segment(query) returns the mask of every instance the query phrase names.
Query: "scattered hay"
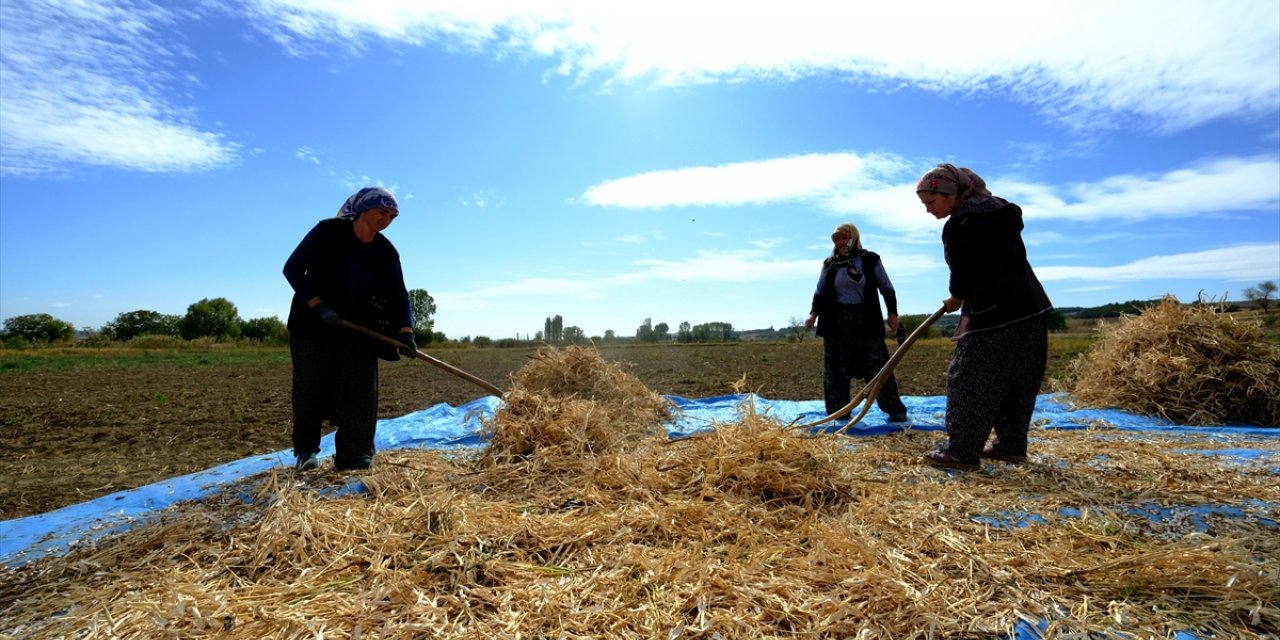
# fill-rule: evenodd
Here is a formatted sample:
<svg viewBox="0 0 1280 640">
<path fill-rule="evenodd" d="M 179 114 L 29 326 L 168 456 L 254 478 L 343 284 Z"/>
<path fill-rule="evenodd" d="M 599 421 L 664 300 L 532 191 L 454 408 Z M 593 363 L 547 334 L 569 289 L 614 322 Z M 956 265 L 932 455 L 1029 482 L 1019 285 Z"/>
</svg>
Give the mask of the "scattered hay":
<svg viewBox="0 0 1280 640">
<path fill-rule="evenodd" d="M 165 519 L 75 552 L 0 573 L 0 637 L 45 638 L 746 638 L 967 638 L 1008 636 L 1019 621 L 1047 622 L 1046 637 L 1167 637 L 1185 629 L 1216 637 L 1265 638 L 1280 632 L 1280 536 L 1275 535 L 1278 440 L 1259 438 L 1246 444 L 1272 456 L 1227 467 L 1216 457 L 1190 453 L 1180 433 L 1135 438 L 1115 430 L 1034 431 L 1032 464 L 990 466 L 991 472 L 956 475 L 918 464 L 919 456 L 937 435 L 909 431 L 872 439 L 800 436 L 746 409 L 740 421 L 684 441 L 639 436 L 622 446 L 584 429 L 537 430 L 536 419 L 590 422 L 595 412 L 555 402 L 591 402 L 583 386 L 516 388 L 535 399 L 494 419 L 495 436 L 518 424 L 530 429 L 505 456 L 458 457 L 434 451 L 385 451 L 358 495 L 330 491 L 348 479 L 339 474 L 274 473 L 253 480 L 253 504 L 242 500 L 244 487 L 170 511 Z M 1188 516 L 1154 527 L 1141 510 L 1206 504 L 1240 508 L 1244 515 L 1198 522 Z M 529 366 L 568 366 L 564 352 L 549 352 Z M 647 388 L 632 395 L 614 406 L 649 406 Z M 1196 447 L 1211 449 L 1241 446 L 1241 442 L 1197 441 Z M 591 354 L 573 354 L 572 363 L 592 363 Z"/>
<path fill-rule="evenodd" d="M 1088 352 L 1072 363 L 1074 386 L 1069 395 L 1082 405 L 1123 409 L 1137 413 L 1163 417 L 1177 423 L 1196 425 L 1241 422 L 1280 427 L 1280 347 L 1266 341 L 1258 325 L 1238 321 L 1211 304 L 1182 305 L 1169 295 L 1139 316 L 1123 316 L 1118 324 L 1103 328 L 1102 339 Z"/>
</svg>

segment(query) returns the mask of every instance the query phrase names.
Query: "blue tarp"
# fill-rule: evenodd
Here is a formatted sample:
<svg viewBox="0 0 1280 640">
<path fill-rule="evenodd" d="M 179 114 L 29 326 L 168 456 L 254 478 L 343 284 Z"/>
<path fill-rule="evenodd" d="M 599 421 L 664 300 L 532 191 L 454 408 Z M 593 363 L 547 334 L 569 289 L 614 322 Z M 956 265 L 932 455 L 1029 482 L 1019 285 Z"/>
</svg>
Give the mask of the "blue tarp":
<svg viewBox="0 0 1280 640">
<path fill-rule="evenodd" d="M 16 566 L 44 556 L 62 554 L 75 547 L 154 518 L 162 510 L 178 502 L 198 499 L 244 478 L 294 463 L 289 450 L 271 454 L 242 459 L 200 472 L 117 493 L 47 513 L 0 522 L 0 565 Z M 481 416 L 491 416 L 501 401 L 491 395 L 457 407 L 441 404 L 396 418 L 378 421 L 377 440 L 378 449 L 416 448 L 445 449 L 483 445 L 479 432 Z M 784 423 L 816 421 L 826 415 L 822 401 L 781 401 L 747 395 L 730 395 L 698 399 L 668 397 L 680 410 L 678 419 L 667 427 L 672 438 L 710 429 L 714 424 L 739 422 L 743 406 L 754 406 L 754 410 Z M 1221 436 L 1250 435 L 1280 437 L 1280 429 L 1241 425 L 1178 426 L 1164 420 L 1116 410 L 1071 409 L 1060 394 L 1040 395 L 1033 420 L 1042 428 L 1079 429 L 1101 420 L 1121 430 L 1149 430 Z M 944 430 L 945 396 L 904 397 L 915 430 Z M 888 423 L 885 414 L 874 408 L 845 434 L 853 436 L 875 436 L 902 430 L 902 426 Z M 1212 453 L 1248 459 L 1262 454 L 1251 449 L 1217 450 Z M 322 439 L 321 459 L 333 456 L 333 434 Z"/>
<path fill-rule="evenodd" d="M 156 519 L 164 509 L 180 502 L 199 499 L 256 474 L 293 465 L 292 452 L 284 451 L 242 459 L 200 472 L 117 493 L 47 513 L 0 522 L 0 566 L 18 566 L 42 557 L 60 555 L 107 535 Z M 404 448 L 449 449 L 481 446 L 485 443 L 479 434 L 482 416 L 491 416 L 501 401 L 492 395 L 457 407 L 441 404 L 400 417 L 379 421 L 376 445 L 381 450 Z M 1116 410 L 1072 409 L 1060 393 L 1039 396 L 1033 421 L 1039 428 L 1082 429 L 1100 421 L 1119 430 L 1167 431 L 1216 439 L 1253 435 L 1280 439 L 1280 429 L 1242 425 L 1179 426 L 1164 420 Z M 739 422 L 745 406 L 786 424 L 812 422 L 825 416 L 823 401 L 777 401 L 751 395 L 731 395 L 698 399 L 668 397 L 680 410 L 677 418 L 667 429 L 672 438 L 707 430 L 718 424 Z M 945 396 L 903 398 L 910 411 L 912 430 L 944 431 Z M 851 436 L 877 436 L 902 430 L 904 426 L 889 423 L 885 414 L 874 408 L 863 419 L 845 432 Z M 1255 460 L 1275 453 L 1247 448 L 1197 450 L 1189 445 L 1186 450 L 1245 460 Z M 1034 626 L 1022 622 L 1013 635 L 1015 640 L 1039 638 L 1040 634 Z M 332 457 L 334 444 L 332 433 L 322 440 L 321 458 Z M 1010 514 L 1005 526 L 1026 526 L 1019 514 Z M 1196 639 L 1192 633 L 1179 633 L 1179 640 Z M 1159 518 L 1159 507 L 1154 507 L 1150 517 Z M 821 428 L 840 428 L 840 424 Z"/>
</svg>

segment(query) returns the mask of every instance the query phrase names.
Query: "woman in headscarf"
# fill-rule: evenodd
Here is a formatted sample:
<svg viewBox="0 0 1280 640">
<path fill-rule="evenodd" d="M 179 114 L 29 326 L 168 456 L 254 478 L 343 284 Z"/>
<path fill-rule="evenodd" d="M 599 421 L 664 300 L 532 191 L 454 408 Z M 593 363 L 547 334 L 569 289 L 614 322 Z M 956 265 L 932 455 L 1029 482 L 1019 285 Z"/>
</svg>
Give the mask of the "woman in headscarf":
<svg viewBox="0 0 1280 640">
<path fill-rule="evenodd" d="M 399 214 L 397 200 L 387 189 L 368 186 L 350 196 L 334 218 L 322 220 L 311 229 L 287 259 L 283 272 L 294 291 L 288 322 L 292 363 L 293 447 L 298 471 L 317 469 L 323 419 L 336 426 L 334 467 L 338 470 L 357 470 L 372 467 L 378 400 L 378 359 L 397 360 L 400 354 L 412 355 L 416 351 L 411 307 L 397 250 L 382 233 Z M 340 326 L 343 319 L 397 338 L 402 345 L 398 352 L 365 335 Z"/>
<path fill-rule="evenodd" d="M 1030 421 L 1047 362 L 1047 315 L 1053 307 L 1027 259 L 1021 232 L 1024 226 L 1020 207 L 990 193 L 982 179 L 970 170 L 943 163 L 927 172 L 918 182 L 916 193 L 930 215 L 945 222 L 942 233 L 945 259 L 950 269 L 949 296 L 943 301 L 948 311 L 961 310 L 961 318 L 953 338 L 955 347 L 947 373 L 946 442 L 926 454 L 925 460 L 932 465 L 964 469 L 978 469 L 981 457 L 1017 463 L 1026 461 Z M 994 426 L 996 437 L 991 444 L 983 447 Z"/>
<path fill-rule="evenodd" d="M 806 324 L 807 329 L 817 326 L 817 334 L 824 339 L 824 398 L 828 416 L 850 403 L 850 383 L 854 377 L 869 381 L 879 372 L 889 358 L 885 340 L 885 319 L 878 299 L 883 295 L 887 307 L 889 330 L 896 331 L 899 324 L 896 294 L 879 255 L 862 247 L 858 230 L 852 223 L 843 223 L 832 232 L 833 251 L 824 261 Z M 896 379 L 890 376 L 876 398 L 877 406 L 887 415 L 890 422 L 908 422 L 907 409 L 899 395 Z"/>
</svg>

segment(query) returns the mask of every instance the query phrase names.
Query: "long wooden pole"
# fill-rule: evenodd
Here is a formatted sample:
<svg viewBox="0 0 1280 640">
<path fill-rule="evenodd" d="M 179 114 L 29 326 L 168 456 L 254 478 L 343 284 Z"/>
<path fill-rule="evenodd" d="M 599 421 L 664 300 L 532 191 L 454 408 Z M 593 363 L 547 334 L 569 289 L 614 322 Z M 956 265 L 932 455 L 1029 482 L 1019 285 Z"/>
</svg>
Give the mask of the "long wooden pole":
<svg viewBox="0 0 1280 640">
<path fill-rule="evenodd" d="M 870 382 L 860 390 L 848 404 L 830 415 L 813 422 L 797 425 L 788 425 L 787 429 L 798 429 L 814 427 L 848 415 L 854 407 L 860 403 L 864 405 L 859 414 L 835 433 L 842 433 L 862 419 L 869 411 L 873 403 L 895 368 L 912 344 L 926 332 L 927 328 L 947 312 L 944 304 L 916 328 Z"/>
<path fill-rule="evenodd" d="M 504 396 L 504 392 L 492 384 L 482 379 L 427 354 L 420 350 L 415 350 L 414 356 L 418 359 L 438 367 L 455 376 L 472 383 L 501 398 Z M 341 325 L 389 345 L 398 349 L 404 346 L 399 341 L 342 318 Z"/>
</svg>

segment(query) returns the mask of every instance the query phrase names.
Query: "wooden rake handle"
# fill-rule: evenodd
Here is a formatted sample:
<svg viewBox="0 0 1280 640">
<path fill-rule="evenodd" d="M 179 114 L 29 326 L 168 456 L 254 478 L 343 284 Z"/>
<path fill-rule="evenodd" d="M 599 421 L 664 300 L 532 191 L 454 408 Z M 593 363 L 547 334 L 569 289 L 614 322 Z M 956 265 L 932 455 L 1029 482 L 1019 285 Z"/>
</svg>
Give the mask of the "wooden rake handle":
<svg viewBox="0 0 1280 640">
<path fill-rule="evenodd" d="M 813 422 L 798 425 L 790 424 L 785 429 L 801 429 L 814 427 L 840 418 L 850 413 L 854 406 L 863 403 L 863 407 L 856 417 L 852 419 L 843 427 L 834 433 L 839 434 L 844 432 L 863 418 L 869 411 L 878 394 L 892 374 L 893 370 L 916 340 L 926 332 L 929 327 L 947 312 L 945 304 L 916 328 L 869 383 L 860 390 L 848 404 L 830 415 Z"/>
<path fill-rule="evenodd" d="M 415 350 L 414 356 L 451 374 L 472 383 L 501 398 L 505 395 L 500 389 L 488 382 L 429 355 L 420 350 Z M 399 341 L 344 319 L 340 319 L 341 325 L 398 349 L 404 346 Z"/>
</svg>

